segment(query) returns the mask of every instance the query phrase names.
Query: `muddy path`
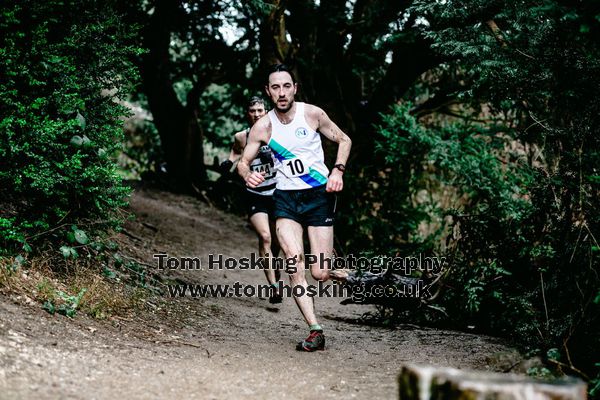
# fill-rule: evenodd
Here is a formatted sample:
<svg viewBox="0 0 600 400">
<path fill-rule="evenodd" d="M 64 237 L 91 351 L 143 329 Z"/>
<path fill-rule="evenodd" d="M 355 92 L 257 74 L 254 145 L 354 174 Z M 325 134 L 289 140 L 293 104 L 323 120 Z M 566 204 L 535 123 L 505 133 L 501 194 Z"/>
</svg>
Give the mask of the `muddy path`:
<svg viewBox="0 0 600 400">
<path fill-rule="evenodd" d="M 496 361 L 504 357 L 515 358 L 515 351 L 498 339 L 472 334 L 423 328 L 407 325 L 391 329 L 361 325 L 358 320 L 371 306 L 339 305 L 340 299 L 328 298 L 317 299 L 317 310 L 327 335 L 327 351 L 312 353 L 295 352 L 295 343 L 306 335 L 306 328 L 292 299 L 286 298 L 281 305 L 271 306 L 266 299 L 255 297 L 231 298 L 170 298 L 166 295 L 147 298 L 141 311 L 129 316 L 100 321 L 79 314 L 74 320 L 44 312 L 37 303 L 27 303 L 13 296 L 0 295 L 0 399 L 163 399 L 167 398 L 228 399 L 234 398 L 289 399 L 396 398 L 396 375 L 403 362 L 428 363 L 453 367 L 496 370 L 504 368 Z M 209 207 L 192 198 L 150 189 L 139 189 L 132 198 L 131 208 L 138 218 L 126 225 L 127 234 L 120 237 L 122 252 L 155 268 L 157 263 L 152 254 L 163 252 L 175 257 L 196 256 L 207 262 L 208 254 L 222 254 L 226 257 L 246 257 L 255 251 L 256 239 L 245 220 Z M 196 271 L 170 271 L 161 273 L 171 282 L 263 284 L 264 278 L 262 271 L 213 271 L 205 269 Z"/>
</svg>

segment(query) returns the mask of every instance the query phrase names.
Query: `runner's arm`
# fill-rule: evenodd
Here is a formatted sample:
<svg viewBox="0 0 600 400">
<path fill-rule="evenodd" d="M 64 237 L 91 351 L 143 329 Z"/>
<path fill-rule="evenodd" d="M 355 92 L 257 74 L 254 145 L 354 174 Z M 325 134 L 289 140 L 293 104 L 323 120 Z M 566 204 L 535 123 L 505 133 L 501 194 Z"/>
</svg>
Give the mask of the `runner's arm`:
<svg viewBox="0 0 600 400">
<path fill-rule="evenodd" d="M 234 142 L 230 151 L 228 158 L 222 162 L 219 166 L 219 168 L 222 174 L 227 174 L 230 172 L 231 168 L 235 162 L 239 160 L 242 154 L 245 145 L 246 139 L 246 131 L 239 131 L 234 136 Z"/>
<path fill-rule="evenodd" d="M 270 122 L 267 126 L 268 119 L 264 117 L 257 121 L 251 129 L 240 160 L 238 163 L 237 168 L 238 173 L 244 180 L 247 186 L 254 188 L 265 180 L 263 174 L 256 172 L 250 171 L 250 163 L 257 157 L 261 143 L 268 143 L 267 132 L 267 127 L 270 127 Z"/>
<path fill-rule="evenodd" d="M 323 110 L 317 107 L 313 107 L 316 114 L 318 131 L 330 140 L 338 144 L 338 150 L 335 165 L 341 164 L 345 166 L 349 156 L 352 143 L 351 139 L 335 124 Z M 343 190 L 343 171 L 334 167 L 331 172 L 327 182 L 326 190 L 329 192 L 335 192 Z"/>
<path fill-rule="evenodd" d="M 245 140 L 246 132 L 242 131 L 238 132 L 234 135 L 234 141 L 229 155 L 228 160 L 234 163 L 239 160 L 243 152 L 245 144 Z"/>
</svg>

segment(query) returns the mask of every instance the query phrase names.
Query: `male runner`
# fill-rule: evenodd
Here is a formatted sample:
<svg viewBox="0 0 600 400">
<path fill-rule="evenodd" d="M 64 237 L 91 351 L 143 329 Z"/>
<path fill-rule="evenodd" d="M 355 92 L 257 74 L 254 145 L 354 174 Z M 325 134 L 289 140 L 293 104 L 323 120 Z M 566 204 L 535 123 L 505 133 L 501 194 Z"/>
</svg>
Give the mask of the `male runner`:
<svg viewBox="0 0 600 400">
<path fill-rule="evenodd" d="M 303 228 L 307 228 L 311 253 L 317 255 L 322 254 L 329 259 L 333 253 L 333 227 L 336 197 L 334 193 L 343 190 L 343 175 L 351 146 L 351 139 L 334 124 L 324 111 L 316 106 L 294 101 L 297 85 L 290 69 L 281 63 L 272 67 L 268 76 L 266 92 L 275 105 L 274 109 L 255 123 L 250 132 L 246 146 L 238 166 L 238 172 L 250 188 L 259 187 L 265 180 L 265 175 L 251 170 L 250 165 L 263 143 L 267 143 L 278 161 L 277 186 L 274 195 L 277 236 L 286 258 L 297 258 L 296 272 L 289 275 L 291 286 L 302 285 L 306 294 L 307 284 L 304 265 Z M 308 338 L 298 344 L 297 350 L 307 351 L 324 350 L 325 337 L 316 317 L 312 298 L 302 295 L 294 298 L 311 331 Z M 337 157 L 332 172 L 325 166 L 320 134 L 338 144 Z M 330 278 L 329 269 L 315 263 L 309 266 L 314 279 L 324 281 Z"/>
<path fill-rule="evenodd" d="M 258 155 L 249 165 L 252 170 L 264 175 L 264 181 L 255 187 L 247 187 L 246 202 L 249 219 L 259 239 L 259 257 L 270 259 L 279 252 L 279 246 L 277 240 L 272 240 L 271 234 L 274 230 L 274 220 L 273 213 L 274 209 L 272 196 L 275 189 L 275 173 L 273 156 L 269 147 L 265 145 L 259 148 Z M 234 134 L 234 142 L 228 158 L 220 165 L 221 173 L 229 173 L 233 163 L 239 159 L 246 145 L 250 127 Z M 254 95 L 250 100 L 248 105 L 247 116 L 251 126 L 266 114 L 264 100 Z M 269 268 L 264 270 L 268 283 L 276 288 L 279 280 L 280 271 L 273 268 Z M 271 304 L 281 303 L 282 295 L 276 292 L 268 298 Z M 272 267 L 271 262 L 268 265 Z"/>
</svg>

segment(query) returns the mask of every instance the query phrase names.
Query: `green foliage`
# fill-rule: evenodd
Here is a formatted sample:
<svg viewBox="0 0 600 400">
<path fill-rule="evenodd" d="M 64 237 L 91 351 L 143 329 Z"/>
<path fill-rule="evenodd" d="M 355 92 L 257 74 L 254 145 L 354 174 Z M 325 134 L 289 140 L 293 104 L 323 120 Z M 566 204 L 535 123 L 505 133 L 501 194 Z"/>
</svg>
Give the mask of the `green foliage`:
<svg viewBox="0 0 600 400">
<path fill-rule="evenodd" d="M 200 99 L 200 107 L 209 118 L 202 118 L 201 123 L 207 141 L 216 147 L 222 147 L 229 149 L 233 142 L 233 134 L 247 127 L 246 107 L 249 99 L 252 95 L 244 93 L 240 87 L 234 87 L 228 84 L 224 85 L 215 85 L 213 84 L 206 89 Z"/>
<path fill-rule="evenodd" d="M 143 96 L 139 95 L 135 102 L 130 105 L 134 108 L 134 115 L 125 122 L 124 139 L 121 153 L 118 158 L 119 171 L 120 175 L 127 179 L 138 179 L 144 176 L 145 172 L 152 171 L 156 172 L 160 171 L 160 165 L 164 158 L 159 135 L 150 115 L 147 111 L 147 99 Z"/>
<path fill-rule="evenodd" d="M 544 367 L 532 367 L 527 370 L 527 375 L 540 379 L 550 379 L 555 378 L 555 377 L 549 369 Z"/>
<path fill-rule="evenodd" d="M 445 293 L 440 302 L 452 321 L 505 335 L 530 348 L 551 350 L 546 356 L 554 360 L 559 358 L 595 376 L 593 353 L 600 345 L 600 339 L 596 333 L 600 309 L 595 300 L 600 290 L 598 240 L 600 236 L 600 186 L 597 179 L 600 162 L 600 100 L 597 93 L 600 86 L 600 9 L 597 2 L 587 1 L 570 4 L 554 1 L 508 2 L 463 1 L 458 3 L 416 0 L 408 12 L 445 62 L 422 79 L 411 93 L 420 104 L 404 101 L 381 119 L 378 153 L 386 163 L 358 172 L 358 182 L 349 185 L 353 191 L 365 194 L 354 202 L 345 223 L 357 234 L 352 248 L 362 248 L 369 239 L 375 249 L 406 254 L 417 251 L 443 254 L 452 260 L 451 271 L 444 281 Z M 437 105 L 428 111 L 428 100 Z"/>
<path fill-rule="evenodd" d="M 26 1 L 3 7 L 0 25 L 0 53 L 3 61 L 0 66 L 0 189 L 1 193 L 0 208 L 0 249 L 11 254 L 44 239 L 62 243 L 71 223 L 75 222 L 90 232 L 72 231 L 76 242 L 83 245 L 88 234 L 118 222 L 113 216 L 116 209 L 124 204 L 128 193 L 117 174 L 112 156 L 119 148 L 122 137 L 122 123 L 119 119 L 128 112 L 114 100 L 123 97 L 136 79 L 136 71 L 127 60 L 140 51 L 129 45 L 135 30 L 119 21 L 119 16 L 105 12 L 109 5 L 90 1 Z"/>
<path fill-rule="evenodd" d="M 600 139 L 598 135 L 600 106 L 597 90 L 600 85 L 600 26 L 598 22 L 600 8 L 597 2 L 585 1 L 569 4 L 549 0 L 524 2 L 494 2 L 468 1 L 460 5 L 416 1 L 412 12 L 424 15 L 431 25 L 424 32 L 441 54 L 448 58 L 450 67 L 459 69 L 465 84 L 457 94 L 458 98 L 475 105 L 486 103 L 491 116 L 502 119 L 514 134 L 514 146 L 522 155 L 521 160 L 508 160 L 507 167 L 515 166 L 518 174 L 528 170 L 531 177 L 520 197 L 529 205 L 521 208 L 510 208 L 515 202 L 508 192 L 489 193 L 484 214 L 458 220 L 461 236 L 457 261 L 462 262 L 455 277 L 472 276 L 485 285 L 480 297 L 481 311 L 477 316 L 484 324 L 508 334 L 514 329 L 518 330 L 520 342 L 548 348 L 556 345 L 563 351 L 570 351 L 575 363 L 590 368 L 593 362 L 591 350 L 599 347 L 598 337 L 592 333 L 598 321 L 599 308 L 592 300 L 599 290 L 597 240 L 600 235 L 600 187 L 596 179 L 600 157 Z M 493 261 L 513 275 L 492 281 L 476 268 L 467 270 L 465 266 Z M 456 279 L 468 287 L 470 281 Z M 489 293 L 500 293 L 500 297 L 491 297 Z"/>
<path fill-rule="evenodd" d="M 44 303 L 42 308 L 52 314 L 56 313 L 72 318 L 75 316 L 78 307 L 84 294 L 86 293 L 86 289 L 82 289 L 76 296 L 69 295 L 61 291 L 55 291 L 54 300 L 48 300 Z M 58 305 L 54 303 L 59 303 Z"/>
</svg>

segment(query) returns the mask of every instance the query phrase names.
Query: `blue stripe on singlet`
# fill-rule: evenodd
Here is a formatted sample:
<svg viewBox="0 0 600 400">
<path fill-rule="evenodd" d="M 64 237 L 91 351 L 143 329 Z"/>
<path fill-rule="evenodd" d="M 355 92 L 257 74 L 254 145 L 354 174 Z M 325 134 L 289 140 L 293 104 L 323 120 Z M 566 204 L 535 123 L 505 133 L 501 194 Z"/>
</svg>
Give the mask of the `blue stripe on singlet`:
<svg viewBox="0 0 600 400">
<path fill-rule="evenodd" d="M 309 185 L 313 187 L 321 186 L 327 182 L 327 178 L 316 170 L 309 167 L 309 172 L 306 174 L 297 177 L 299 178 Z M 272 139 L 269 142 L 269 146 L 270 146 L 276 158 L 280 161 L 289 160 L 297 157 L 296 156 L 276 141 Z"/>
</svg>

